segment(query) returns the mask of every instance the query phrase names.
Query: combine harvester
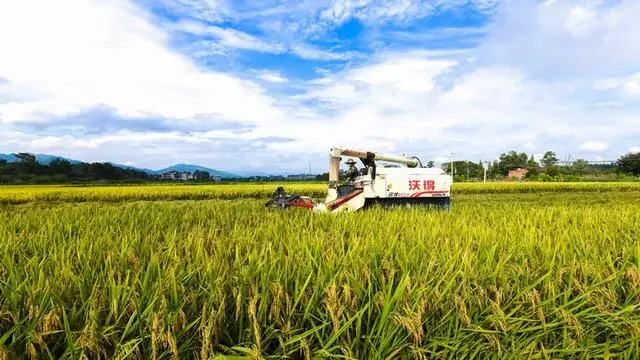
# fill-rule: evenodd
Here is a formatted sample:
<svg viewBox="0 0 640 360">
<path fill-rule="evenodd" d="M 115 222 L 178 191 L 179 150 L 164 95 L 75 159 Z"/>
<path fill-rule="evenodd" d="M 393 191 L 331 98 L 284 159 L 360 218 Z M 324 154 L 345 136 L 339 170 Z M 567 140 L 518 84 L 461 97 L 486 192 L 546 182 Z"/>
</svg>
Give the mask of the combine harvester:
<svg viewBox="0 0 640 360">
<path fill-rule="evenodd" d="M 330 150 L 329 173 L 329 185 L 327 197 L 324 203 L 315 204 L 311 198 L 295 194 L 287 194 L 282 187 L 278 187 L 273 199 L 269 200 L 265 206 L 281 208 L 299 207 L 312 209 L 317 212 L 330 212 L 353 211 L 377 205 L 387 208 L 392 207 L 431 207 L 446 210 L 450 209 L 450 201 L 452 177 L 439 169 L 423 167 L 418 157 L 394 156 L 377 153 L 338 148 L 334 148 Z M 346 174 L 348 178 L 342 184 L 339 179 L 342 156 L 356 158 L 362 162 L 365 167 L 357 171 L 354 160 L 346 162 L 352 166 Z M 399 164 L 404 166 L 377 166 L 376 161 Z"/>
</svg>

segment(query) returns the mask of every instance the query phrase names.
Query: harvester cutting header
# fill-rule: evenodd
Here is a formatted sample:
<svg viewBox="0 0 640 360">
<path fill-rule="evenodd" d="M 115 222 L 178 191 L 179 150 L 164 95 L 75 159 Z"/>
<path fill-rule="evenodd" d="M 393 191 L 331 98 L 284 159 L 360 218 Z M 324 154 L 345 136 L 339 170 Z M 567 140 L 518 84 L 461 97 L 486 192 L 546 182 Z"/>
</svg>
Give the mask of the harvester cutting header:
<svg viewBox="0 0 640 360">
<path fill-rule="evenodd" d="M 453 178 L 439 169 L 433 168 L 425 168 L 417 157 L 387 155 L 379 153 L 338 148 L 334 148 L 330 150 L 329 165 L 329 187 L 325 202 L 317 205 L 308 197 L 286 193 L 283 188 L 279 187 L 274 198 L 265 205 L 275 207 L 300 207 L 311 208 L 315 211 L 326 212 L 353 211 L 375 205 L 379 205 L 383 207 L 433 207 L 448 210 L 450 206 L 450 190 Z M 346 161 L 350 168 L 344 173 L 344 181 L 340 180 L 340 163 L 343 156 L 351 158 Z M 399 164 L 404 166 L 378 166 L 377 161 L 387 163 Z M 359 159 L 364 167 L 358 169 L 353 158 Z"/>
</svg>

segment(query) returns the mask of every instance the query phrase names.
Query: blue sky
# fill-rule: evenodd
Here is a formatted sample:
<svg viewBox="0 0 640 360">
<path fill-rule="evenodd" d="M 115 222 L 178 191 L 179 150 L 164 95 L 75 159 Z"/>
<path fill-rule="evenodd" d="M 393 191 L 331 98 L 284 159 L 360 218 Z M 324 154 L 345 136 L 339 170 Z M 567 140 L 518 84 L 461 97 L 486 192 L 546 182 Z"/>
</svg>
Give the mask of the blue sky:
<svg viewBox="0 0 640 360">
<path fill-rule="evenodd" d="M 423 160 L 447 161 L 450 157 L 487 161 L 512 148 L 536 155 L 552 149 L 562 157 L 612 160 L 629 151 L 640 151 L 640 38 L 640 2 L 632 0 L 413 0 L 391 1 L 357 0 L 308 1 L 154 0 L 26 0 L 0 3 L 0 152 L 25 151 L 56 154 L 86 161 L 110 161 L 155 169 L 179 162 L 194 163 L 231 171 L 306 171 L 311 163 L 314 172 L 325 171 L 328 148 L 342 146 L 385 152 L 418 154 Z"/>
</svg>

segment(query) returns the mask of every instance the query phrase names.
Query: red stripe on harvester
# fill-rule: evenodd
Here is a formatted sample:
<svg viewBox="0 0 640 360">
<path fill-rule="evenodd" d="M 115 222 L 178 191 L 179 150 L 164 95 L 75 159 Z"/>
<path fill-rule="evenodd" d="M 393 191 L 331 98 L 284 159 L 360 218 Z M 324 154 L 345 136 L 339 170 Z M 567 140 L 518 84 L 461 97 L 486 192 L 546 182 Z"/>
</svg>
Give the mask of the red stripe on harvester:
<svg viewBox="0 0 640 360">
<path fill-rule="evenodd" d="M 446 194 L 449 192 L 448 191 L 443 191 L 445 190 L 441 191 L 424 191 L 412 194 L 411 197 L 419 197 L 426 194 Z"/>
</svg>

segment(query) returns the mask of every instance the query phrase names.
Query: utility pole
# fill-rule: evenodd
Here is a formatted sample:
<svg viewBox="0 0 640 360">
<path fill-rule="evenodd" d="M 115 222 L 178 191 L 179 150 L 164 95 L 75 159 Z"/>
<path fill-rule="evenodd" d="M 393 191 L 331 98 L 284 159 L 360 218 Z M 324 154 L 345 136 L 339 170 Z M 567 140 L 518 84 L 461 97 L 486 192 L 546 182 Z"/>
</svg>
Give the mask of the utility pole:
<svg viewBox="0 0 640 360">
<path fill-rule="evenodd" d="M 487 170 L 489 162 L 487 161 L 480 161 L 483 167 L 484 176 L 483 177 L 483 182 L 485 182 L 486 184 L 487 178 Z"/>
</svg>

